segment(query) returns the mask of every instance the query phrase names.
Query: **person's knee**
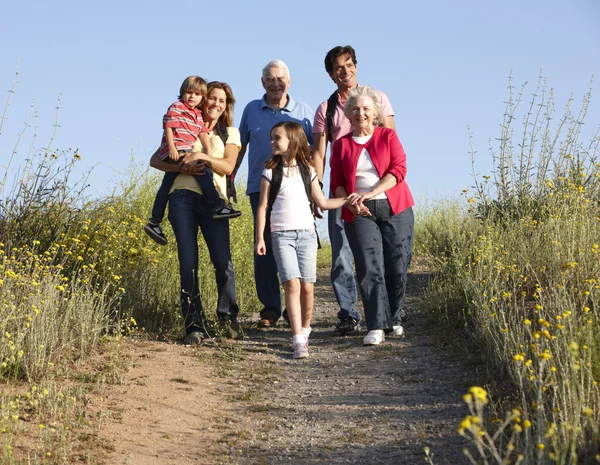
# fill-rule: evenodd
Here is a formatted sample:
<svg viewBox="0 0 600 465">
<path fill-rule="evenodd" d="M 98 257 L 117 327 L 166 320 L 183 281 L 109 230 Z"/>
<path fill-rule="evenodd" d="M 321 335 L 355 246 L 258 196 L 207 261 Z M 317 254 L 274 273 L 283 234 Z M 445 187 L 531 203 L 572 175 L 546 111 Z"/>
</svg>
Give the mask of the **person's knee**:
<svg viewBox="0 0 600 465">
<path fill-rule="evenodd" d="M 293 278 L 283 283 L 285 291 L 288 294 L 299 294 L 300 292 L 301 287 L 300 280 L 299 278 Z"/>
<path fill-rule="evenodd" d="M 307 293 L 312 293 L 314 289 L 314 283 L 310 282 L 302 282 L 301 285 L 301 292 L 306 294 Z"/>
</svg>

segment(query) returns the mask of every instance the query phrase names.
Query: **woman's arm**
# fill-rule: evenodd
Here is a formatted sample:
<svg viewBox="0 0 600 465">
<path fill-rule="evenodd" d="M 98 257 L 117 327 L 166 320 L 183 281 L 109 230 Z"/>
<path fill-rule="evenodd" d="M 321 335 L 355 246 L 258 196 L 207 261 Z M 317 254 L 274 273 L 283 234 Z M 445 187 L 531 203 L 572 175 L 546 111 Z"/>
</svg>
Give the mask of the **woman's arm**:
<svg viewBox="0 0 600 465">
<path fill-rule="evenodd" d="M 354 215 L 371 216 L 371 214 L 368 208 L 362 204 L 361 194 L 353 193 L 349 196 L 347 194 L 345 187 L 341 186 L 336 189 L 335 193 L 336 197 L 347 197 L 348 199 L 347 204 L 343 205 L 350 210 Z"/>
<path fill-rule="evenodd" d="M 264 239 L 264 232 L 266 225 L 266 215 L 268 200 L 270 189 L 270 183 L 266 178 L 262 177 L 261 180 L 259 203 L 256 216 L 256 226 L 255 249 L 256 255 L 266 255 L 266 247 Z"/>
<path fill-rule="evenodd" d="M 158 154 L 158 149 L 152 156 L 150 160 L 150 166 L 161 171 L 168 172 L 178 172 L 187 174 L 192 175 L 198 175 L 203 173 L 204 167 L 204 162 L 198 162 L 186 163 L 183 161 L 178 164 L 176 163 L 170 163 L 164 160 L 161 160 Z"/>
<path fill-rule="evenodd" d="M 390 173 L 386 173 L 383 178 L 381 178 L 380 182 L 375 185 L 369 192 L 358 194 L 360 202 L 363 202 L 372 198 L 380 194 L 385 192 L 393 187 L 398 184 L 398 180 L 394 175 Z"/>
<path fill-rule="evenodd" d="M 158 155 L 158 149 L 152 156 L 150 160 L 150 166 L 161 171 L 168 172 L 179 172 L 181 171 L 177 163 L 170 163 L 166 161 L 161 159 Z"/>
<path fill-rule="evenodd" d="M 239 154 L 239 149 L 237 145 L 233 144 L 226 144 L 225 146 L 223 159 L 207 155 L 203 152 L 193 152 L 185 155 L 183 162 L 189 163 L 193 161 L 198 160 L 205 162 L 215 173 L 222 175 L 228 175 L 232 173 L 236 165 L 237 158 Z"/>
<path fill-rule="evenodd" d="M 384 175 L 389 173 L 395 176 L 398 184 L 404 181 L 407 172 L 406 159 L 406 155 L 396 132 L 392 131 L 388 135 L 387 144 L 389 152 L 389 167 L 385 170 Z"/>
</svg>

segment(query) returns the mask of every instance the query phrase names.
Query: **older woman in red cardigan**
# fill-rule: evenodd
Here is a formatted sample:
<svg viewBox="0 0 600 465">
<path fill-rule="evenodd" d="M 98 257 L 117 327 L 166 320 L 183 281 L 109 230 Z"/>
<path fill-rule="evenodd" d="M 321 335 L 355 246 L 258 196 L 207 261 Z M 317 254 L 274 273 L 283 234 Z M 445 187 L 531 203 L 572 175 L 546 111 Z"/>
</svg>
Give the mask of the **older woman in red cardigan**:
<svg viewBox="0 0 600 465">
<path fill-rule="evenodd" d="M 405 317 L 404 299 L 408 269 L 411 261 L 414 229 L 413 198 L 406 182 L 406 156 L 395 130 L 378 126 L 381 120 L 381 105 L 377 93 L 367 85 L 352 89 L 345 105 L 345 114 L 353 124 L 353 131 L 335 142 L 332 149 L 330 187 L 337 197 L 344 197 L 352 193 L 360 194 L 354 205 L 342 209 L 345 230 L 354 258 L 358 283 L 364 308 L 368 333 L 362 342 L 366 345 L 376 345 L 385 340 L 385 335 L 401 336 L 405 333 L 401 323 Z"/>
</svg>

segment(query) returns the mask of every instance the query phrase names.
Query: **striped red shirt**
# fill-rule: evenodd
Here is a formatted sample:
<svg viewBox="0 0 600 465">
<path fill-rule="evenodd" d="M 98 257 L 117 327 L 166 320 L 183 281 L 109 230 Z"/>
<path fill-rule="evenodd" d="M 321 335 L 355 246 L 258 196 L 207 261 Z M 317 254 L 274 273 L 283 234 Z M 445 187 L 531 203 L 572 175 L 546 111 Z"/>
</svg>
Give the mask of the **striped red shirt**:
<svg viewBox="0 0 600 465">
<path fill-rule="evenodd" d="M 201 112 L 199 109 L 191 107 L 183 101 L 179 100 L 171 105 L 163 118 L 163 128 L 171 127 L 173 134 L 173 141 L 178 151 L 191 150 L 196 139 L 201 132 L 209 132 L 206 128 L 204 124 Z M 164 132 L 159 150 L 159 157 L 164 160 L 169 156 L 169 147 Z"/>
</svg>

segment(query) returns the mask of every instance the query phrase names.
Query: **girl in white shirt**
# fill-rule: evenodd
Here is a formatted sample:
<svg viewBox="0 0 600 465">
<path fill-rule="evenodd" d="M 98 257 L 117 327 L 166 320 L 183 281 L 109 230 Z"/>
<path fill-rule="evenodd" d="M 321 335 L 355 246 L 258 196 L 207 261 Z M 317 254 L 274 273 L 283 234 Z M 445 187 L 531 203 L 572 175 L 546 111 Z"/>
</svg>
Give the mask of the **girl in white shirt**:
<svg viewBox="0 0 600 465">
<path fill-rule="evenodd" d="M 258 255 L 265 255 L 267 250 L 264 240 L 264 230 L 269 216 L 273 250 L 280 278 L 285 290 L 285 301 L 293 337 L 293 358 L 308 358 L 308 339 L 314 303 L 314 283 L 316 279 L 317 240 L 312 205 L 312 201 L 322 210 L 339 208 L 354 202 L 357 195 L 353 194 L 345 198 L 326 199 L 319 185 L 316 173 L 311 165 L 309 145 L 302 126 L 292 121 L 285 121 L 274 125 L 270 132 L 273 157 L 265 163 L 266 167 L 262 174 L 259 205 L 257 212 L 255 235 L 255 250 Z M 282 171 L 281 183 L 276 196 L 269 205 L 271 187 L 274 172 Z"/>
</svg>

